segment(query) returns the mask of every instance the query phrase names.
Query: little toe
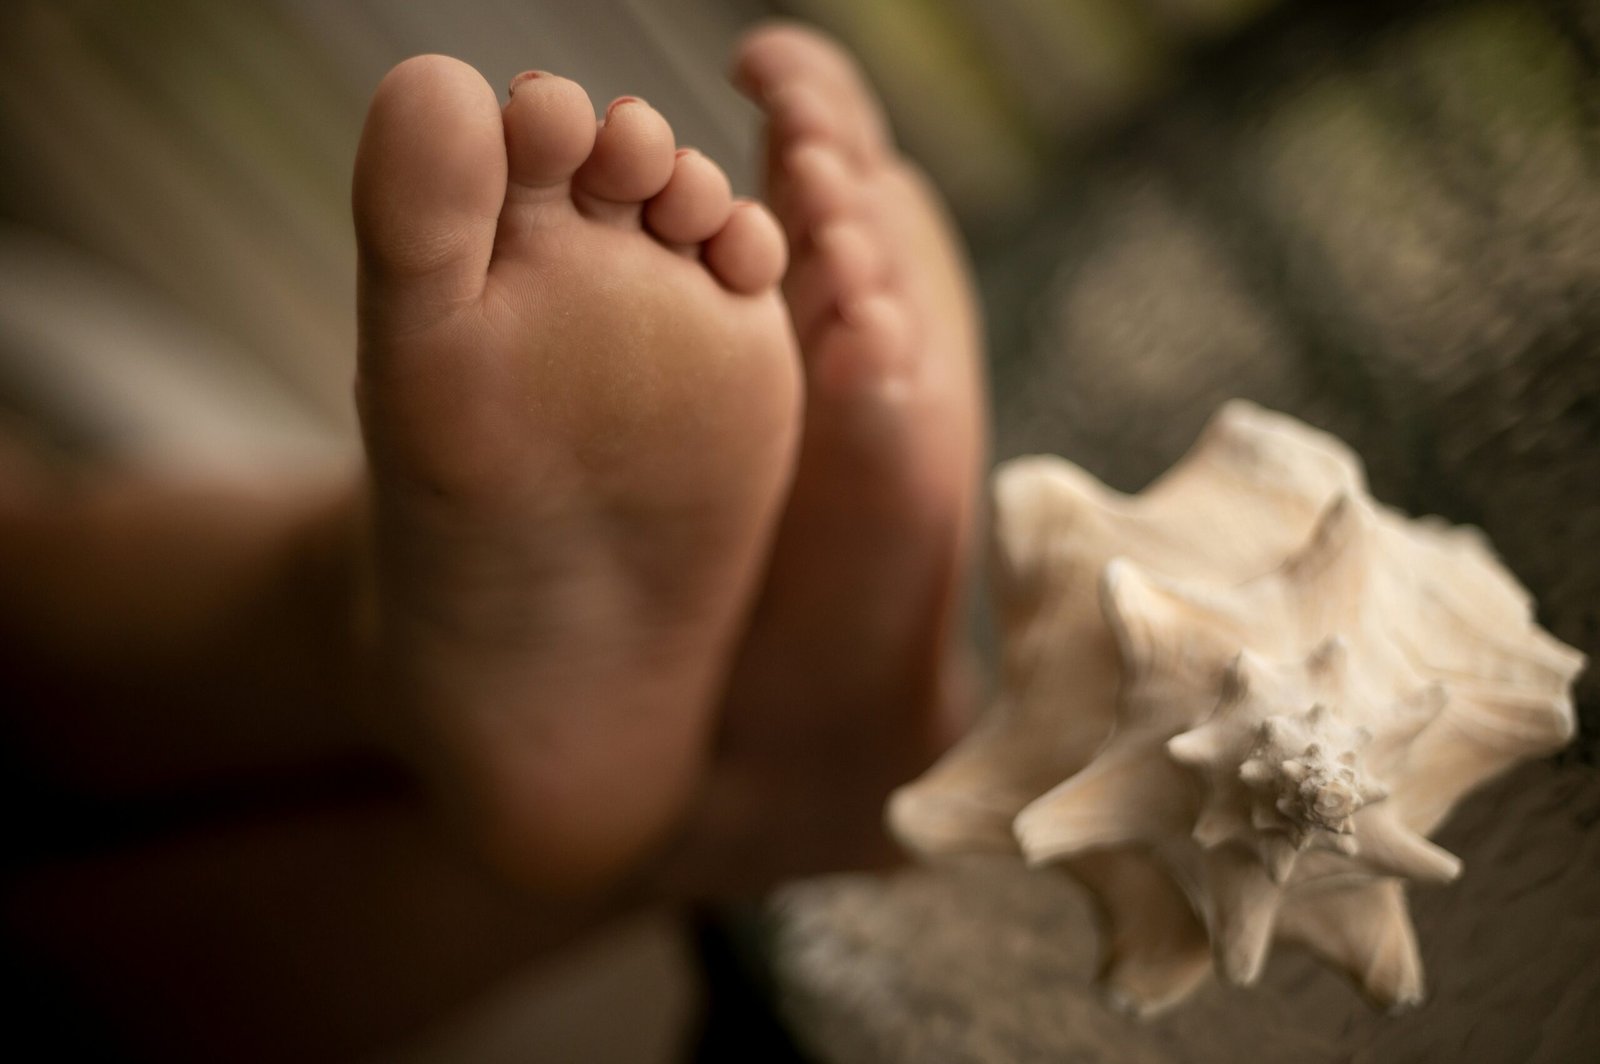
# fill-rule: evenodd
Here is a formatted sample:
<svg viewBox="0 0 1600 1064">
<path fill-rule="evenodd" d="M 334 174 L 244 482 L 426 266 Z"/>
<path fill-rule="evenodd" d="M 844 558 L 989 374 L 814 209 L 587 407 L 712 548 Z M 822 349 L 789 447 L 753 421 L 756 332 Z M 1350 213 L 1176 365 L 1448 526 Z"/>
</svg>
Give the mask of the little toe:
<svg viewBox="0 0 1600 1064">
<path fill-rule="evenodd" d="M 395 324 L 405 329 L 442 314 L 480 295 L 492 251 L 499 210 L 505 195 L 507 162 L 495 93 L 472 67 L 444 56 L 419 56 L 399 64 L 384 79 L 375 93 L 363 131 L 355 165 L 352 200 L 362 275 L 360 299 L 363 320 Z"/>
<path fill-rule="evenodd" d="M 763 291 L 775 285 L 783 274 L 787 258 L 787 247 L 778 221 L 763 207 L 751 200 L 736 201 L 724 227 L 705 243 L 703 253 L 705 264 L 724 286 L 736 292 L 751 294 Z"/>
<path fill-rule="evenodd" d="M 644 216 L 647 226 L 664 242 L 675 244 L 696 244 L 706 241 L 722 229 L 729 218 L 733 202 L 730 182 L 723 170 L 706 156 L 692 149 L 678 150 L 671 177 L 665 188 L 646 205 Z"/>
<path fill-rule="evenodd" d="M 882 287 L 887 275 L 888 263 L 880 242 L 859 221 L 843 220 L 826 225 L 815 232 L 805 253 L 798 254 L 782 284 L 797 334 L 804 347 L 819 325 L 832 315 L 838 306 L 858 299 Z"/>
<path fill-rule="evenodd" d="M 611 202 L 640 203 L 659 193 L 667 184 L 674 171 L 674 134 L 667 120 L 651 106 L 638 98 L 624 96 L 612 102 L 596 135 L 591 153 L 574 177 L 574 189 L 580 194 Z"/>
<path fill-rule="evenodd" d="M 588 157 L 596 140 L 596 124 L 592 103 L 579 84 L 557 76 L 536 71 L 521 74 L 512 82 L 510 99 L 503 111 L 504 134 L 511 183 L 530 189 L 563 188 Z"/>
</svg>

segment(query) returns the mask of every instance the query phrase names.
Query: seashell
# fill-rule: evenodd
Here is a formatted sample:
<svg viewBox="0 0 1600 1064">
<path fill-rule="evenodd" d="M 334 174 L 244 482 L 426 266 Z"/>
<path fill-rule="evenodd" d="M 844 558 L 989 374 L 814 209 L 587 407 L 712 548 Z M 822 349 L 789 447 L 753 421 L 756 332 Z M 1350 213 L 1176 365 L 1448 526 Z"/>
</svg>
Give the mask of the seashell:
<svg viewBox="0 0 1600 1064">
<path fill-rule="evenodd" d="M 1180 1002 L 1215 971 L 1233 985 L 1255 982 L 1277 937 L 1298 942 L 1352 977 L 1378 1005 L 1400 1009 L 1423 999 L 1423 971 L 1405 897 L 1406 883 L 1446 884 L 1461 874 L 1461 861 L 1428 839 L 1463 795 L 1520 761 L 1560 749 L 1575 733 L 1570 688 L 1585 659 L 1534 624 L 1530 599 L 1475 531 L 1406 517 L 1371 500 L 1358 459 L 1339 441 L 1291 419 L 1236 400 L 1220 409 L 1188 456 L 1140 495 L 1120 495 L 1061 458 L 1029 457 L 1007 462 L 996 473 L 991 587 L 1002 643 L 996 700 L 972 733 L 923 776 L 890 797 L 888 825 L 904 846 L 926 857 L 981 851 L 1013 853 L 1032 866 L 1058 868 L 1080 880 L 1095 898 L 1107 934 L 1101 978 L 1113 1002 L 1146 1016 Z"/>
</svg>

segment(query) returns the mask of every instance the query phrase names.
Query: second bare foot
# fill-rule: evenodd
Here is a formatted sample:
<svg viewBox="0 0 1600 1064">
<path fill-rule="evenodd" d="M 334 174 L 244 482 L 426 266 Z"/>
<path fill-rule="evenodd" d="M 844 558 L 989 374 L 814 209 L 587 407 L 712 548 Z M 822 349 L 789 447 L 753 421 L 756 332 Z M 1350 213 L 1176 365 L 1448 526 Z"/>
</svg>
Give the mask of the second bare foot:
<svg viewBox="0 0 1600 1064">
<path fill-rule="evenodd" d="M 886 863 L 895 854 L 882 828 L 883 803 L 891 789 L 921 771 L 963 725 L 967 694 L 958 614 L 972 541 L 985 448 L 983 357 L 977 308 L 958 238 L 926 179 L 892 144 L 878 103 L 853 61 L 836 44 L 810 30 L 780 23 L 751 32 L 736 51 L 734 82 L 767 113 L 767 192 L 795 250 L 783 287 L 804 355 L 807 399 L 798 473 L 778 531 L 771 567 L 731 680 L 719 767 L 691 848 L 697 872 L 720 867 L 726 881 L 751 887 L 786 875 Z"/>
</svg>

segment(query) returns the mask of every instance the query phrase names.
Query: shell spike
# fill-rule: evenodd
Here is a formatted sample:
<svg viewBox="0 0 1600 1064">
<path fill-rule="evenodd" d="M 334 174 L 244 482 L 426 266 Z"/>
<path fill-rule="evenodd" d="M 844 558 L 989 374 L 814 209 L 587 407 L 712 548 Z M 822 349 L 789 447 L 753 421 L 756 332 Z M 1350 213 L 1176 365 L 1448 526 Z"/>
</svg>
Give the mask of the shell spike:
<svg viewBox="0 0 1600 1064">
<path fill-rule="evenodd" d="M 1241 763 L 1239 771 L 1239 779 L 1247 785 L 1258 786 L 1268 783 L 1273 777 L 1273 770 L 1266 760 L 1258 757 L 1249 757 Z"/>
<path fill-rule="evenodd" d="M 1120 755 L 1104 754 L 1090 766 L 1026 806 L 1013 821 L 1013 831 L 1028 865 L 1037 866 L 1092 850 L 1133 841 L 1153 840 L 1180 831 L 1192 815 L 1190 792 L 1178 769 L 1158 751 L 1123 750 Z"/>
<path fill-rule="evenodd" d="M 1008 602 L 1034 589 L 1044 575 L 1063 533 L 1097 519 L 1110 493 L 1072 464 L 1056 456 L 1038 455 L 1015 458 L 1002 464 L 994 474 L 992 486 L 995 520 L 990 544 L 991 580 L 998 601 Z"/>
<path fill-rule="evenodd" d="M 1125 558 L 1114 558 L 1107 564 L 1100 581 L 1100 600 L 1105 619 L 1117 641 L 1126 669 L 1135 674 L 1149 668 L 1151 663 L 1172 652 L 1193 652 L 1194 648 L 1185 648 L 1176 635 L 1203 634 L 1207 627 L 1206 620 L 1213 620 L 1228 628 L 1229 622 L 1216 613 L 1216 606 L 1204 592 L 1157 575 Z"/>
<path fill-rule="evenodd" d="M 1348 495 L 1340 494 L 1325 508 L 1305 546 L 1284 565 L 1284 576 L 1323 623 L 1333 621 L 1341 629 L 1357 611 L 1373 577 L 1373 532 L 1364 503 Z"/>
<path fill-rule="evenodd" d="M 1385 810 L 1378 809 L 1357 820 L 1355 835 L 1358 843 L 1357 858 L 1361 863 L 1379 874 L 1399 876 L 1424 883 L 1439 884 L 1451 882 L 1460 875 L 1461 863 L 1458 858 L 1409 828 Z"/>
<path fill-rule="evenodd" d="M 1161 632 L 1170 625 L 1168 604 L 1148 574 L 1134 563 L 1122 558 L 1116 558 L 1107 563 L 1101 579 L 1101 600 L 1106 616 L 1122 650 L 1124 661 L 1130 663 L 1144 661 L 1150 657 Z"/>
<path fill-rule="evenodd" d="M 1269 835 L 1264 837 L 1259 844 L 1259 857 L 1273 884 L 1281 886 L 1288 884 L 1298 860 L 1300 849 L 1284 835 Z"/>
<path fill-rule="evenodd" d="M 1245 703 L 1254 691 L 1261 689 L 1270 667 L 1264 658 L 1248 648 L 1242 648 L 1230 663 L 1224 678 L 1223 698 L 1226 703 Z"/>
<path fill-rule="evenodd" d="M 1017 749 L 1022 745 L 1008 706 L 999 706 L 921 777 L 892 791 L 884 813 L 889 834 L 907 851 L 931 859 L 959 853 L 979 852 L 1018 855 L 1010 822 L 1031 797 L 1027 787 L 1018 783 Z"/>
<path fill-rule="evenodd" d="M 1209 849 L 1248 834 L 1248 829 L 1239 815 L 1217 803 L 1211 803 L 1203 808 L 1191 832 L 1191 837 L 1203 847 Z"/>
<path fill-rule="evenodd" d="M 1284 936 L 1303 943 L 1331 964 L 1355 978 L 1371 1001 L 1394 1013 L 1419 1005 L 1424 997 L 1423 968 L 1414 930 L 1408 914 L 1402 885 L 1392 880 L 1380 880 L 1320 891 L 1286 903 L 1280 916 L 1280 926 Z"/>
<path fill-rule="evenodd" d="M 1179 764 L 1196 768 L 1206 767 L 1219 768 L 1237 755 L 1230 740 L 1229 729 L 1219 723 L 1209 723 L 1178 735 L 1167 741 L 1166 748 L 1169 756 Z"/>
<path fill-rule="evenodd" d="M 1142 1018 L 1154 1016 L 1184 999 L 1211 975 L 1212 962 L 1208 936 L 1197 914 L 1165 868 L 1130 850 L 1089 855 L 1073 862 L 1071 871 L 1093 891 L 1107 944 L 1099 977 L 1112 1006 Z"/>
<path fill-rule="evenodd" d="M 1273 883 L 1267 871 L 1254 856 L 1234 847 L 1222 847 L 1208 853 L 1206 865 L 1211 899 L 1211 928 L 1216 959 L 1222 974 L 1231 984 L 1247 986 L 1258 980 L 1269 952 L 1278 910 L 1283 897 L 1282 888 Z"/>
</svg>

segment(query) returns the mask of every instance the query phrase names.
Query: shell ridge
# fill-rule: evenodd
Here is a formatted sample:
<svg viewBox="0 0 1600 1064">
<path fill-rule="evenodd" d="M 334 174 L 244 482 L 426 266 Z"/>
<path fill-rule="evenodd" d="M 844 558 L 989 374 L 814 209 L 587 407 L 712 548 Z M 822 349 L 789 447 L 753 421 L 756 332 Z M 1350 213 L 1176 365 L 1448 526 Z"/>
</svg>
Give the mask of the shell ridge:
<svg viewBox="0 0 1600 1064">
<path fill-rule="evenodd" d="M 1160 751 L 1138 742 L 1124 742 L 1024 807 L 1013 821 L 1013 831 L 1028 864 L 1036 866 L 1081 853 L 1169 832 L 1192 818 L 1192 801 L 1188 786 L 1175 767 L 1168 767 Z"/>
</svg>

